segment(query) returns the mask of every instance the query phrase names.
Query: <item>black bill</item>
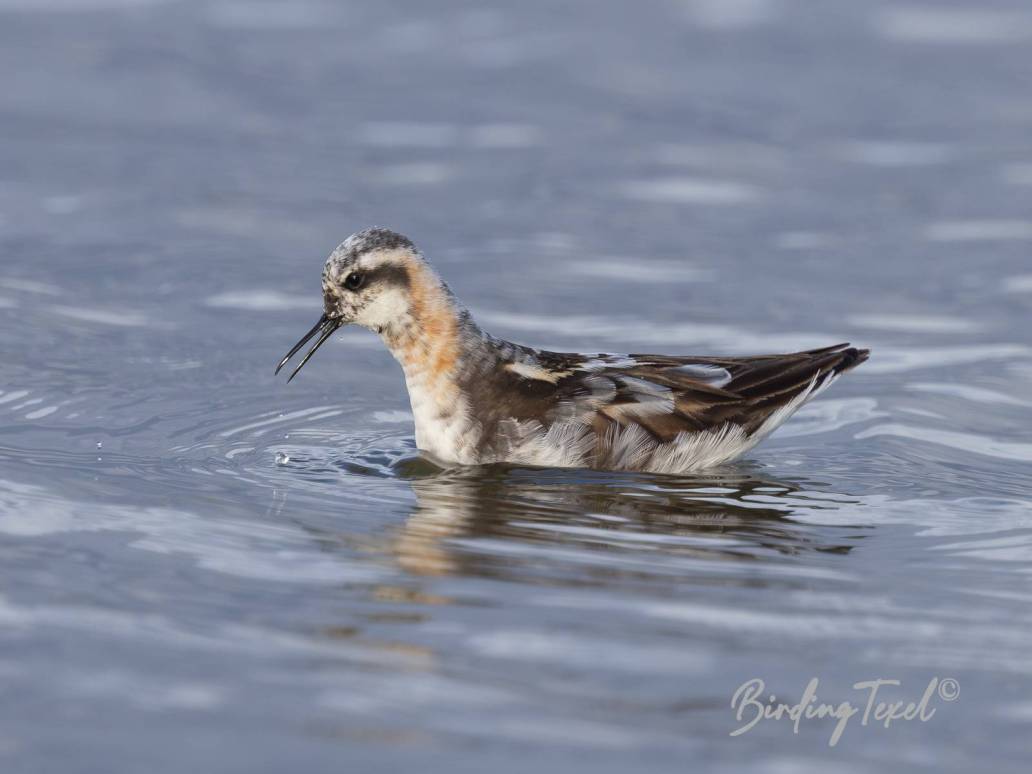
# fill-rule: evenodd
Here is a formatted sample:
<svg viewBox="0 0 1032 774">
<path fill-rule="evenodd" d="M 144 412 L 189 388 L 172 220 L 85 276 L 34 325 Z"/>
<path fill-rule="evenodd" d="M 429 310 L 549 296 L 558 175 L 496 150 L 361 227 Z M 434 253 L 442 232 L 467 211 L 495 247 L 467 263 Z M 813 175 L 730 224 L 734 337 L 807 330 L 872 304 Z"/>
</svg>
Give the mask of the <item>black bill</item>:
<svg viewBox="0 0 1032 774">
<path fill-rule="evenodd" d="M 299 340 L 280 362 L 274 373 L 278 374 L 291 358 L 310 340 L 317 334 L 321 334 L 316 341 L 293 371 L 287 381 L 288 383 L 293 379 L 312 356 L 322 345 L 342 324 L 339 319 L 332 318 L 324 314 L 312 329 Z"/>
</svg>

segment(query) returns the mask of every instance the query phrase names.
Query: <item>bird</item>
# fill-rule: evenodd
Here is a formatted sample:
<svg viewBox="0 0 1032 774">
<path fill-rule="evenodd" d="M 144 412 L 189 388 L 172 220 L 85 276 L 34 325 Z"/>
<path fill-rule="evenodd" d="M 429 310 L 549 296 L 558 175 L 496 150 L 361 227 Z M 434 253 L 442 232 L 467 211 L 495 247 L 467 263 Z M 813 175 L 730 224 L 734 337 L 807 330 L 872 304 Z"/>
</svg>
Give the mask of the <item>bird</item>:
<svg viewBox="0 0 1032 774">
<path fill-rule="evenodd" d="M 331 252 L 322 271 L 323 315 L 289 351 L 276 368 L 276 374 L 314 337 L 315 341 L 286 380 L 291 381 L 337 329 L 352 323 L 376 332 L 402 367 L 410 400 L 418 450 L 444 467 L 503 463 L 528 466 L 630 471 L 678 475 L 715 467 L 741 457 L 841 375 L 868 359 L 869 351 L 842 344 L 786 354 L 751 356 L 674 356 L 655 354 L 572 353 L 547 351 L 497 338 L 482 329 L 410 239 L 386 228 L 374 227 L 353 234 Z"/>
</svg>

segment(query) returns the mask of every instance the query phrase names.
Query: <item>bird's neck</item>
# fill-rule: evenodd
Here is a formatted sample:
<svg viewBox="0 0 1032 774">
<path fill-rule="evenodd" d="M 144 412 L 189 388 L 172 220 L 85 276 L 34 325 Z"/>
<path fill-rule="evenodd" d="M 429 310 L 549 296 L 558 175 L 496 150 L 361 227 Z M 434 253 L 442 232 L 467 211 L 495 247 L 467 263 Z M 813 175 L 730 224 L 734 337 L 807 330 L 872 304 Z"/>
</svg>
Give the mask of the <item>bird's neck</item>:
<svg viewBox="0 0 1032 774">
<path fill-rule="evenodd" d="M 483 335 L 447 287 L 428 266 L 420 265 L 409 271 L 409 307 L 407 315 L 380 333 L 383 340 L 403 368 L 415 421 L 417 443 L 421 449 L 435 452 L 440 456 L 454 459 L 456 455 L 451 447 L 459 443 L 459 437 L 465 434 L 469 419 L 468 402 L 461 385 L 472 369 L 476 369 L 476 349 L 483 344 Z"/>
<path fill-rule="evenodd" d="M 462 346 L 463 323 L 468 316 L 448 288 L 430 267 L 422 262 L 414 262 L 406 267 L 409 284 L 408 291 L 408 308 L 406 314 L 379 333 L 391 352 L 401 365 L 408 379 L 416 378 L 436 385 L 453 379 L 463 353 Z"/>
</svg>

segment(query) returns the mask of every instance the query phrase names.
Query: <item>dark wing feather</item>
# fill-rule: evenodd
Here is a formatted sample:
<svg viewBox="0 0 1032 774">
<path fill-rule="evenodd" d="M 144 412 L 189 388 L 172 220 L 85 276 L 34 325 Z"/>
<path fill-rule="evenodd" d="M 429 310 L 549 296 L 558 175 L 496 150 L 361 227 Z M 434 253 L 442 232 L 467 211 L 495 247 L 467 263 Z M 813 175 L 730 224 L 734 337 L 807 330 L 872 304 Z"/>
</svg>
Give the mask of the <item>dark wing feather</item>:
<svg viewBox="0 0 1032 774">
<path fill-rule="evenodd" d="M 676 357 L 636 353 L 628 356 L 580 356 L 579 362 L 572 360 L 576 356 L 547 353 L 549 367 L 569 373 L 557 385 L 586 409 L 590 406 L 598 414 L 594 423 L 639 424 L 662 442 L 671 441 L 679 432 L 715 429 L 728 422 L 739 425 L 752 433 L 777 409 L 787 404 L 812 385 L 819 388 L 828 379 L 854 367 L 867 359 L 869 351 L 841 345 L 794 353 L 751 357 Z M 600 382 L 608 386 L 608 392 L 599 388 Z"/>
</svg>

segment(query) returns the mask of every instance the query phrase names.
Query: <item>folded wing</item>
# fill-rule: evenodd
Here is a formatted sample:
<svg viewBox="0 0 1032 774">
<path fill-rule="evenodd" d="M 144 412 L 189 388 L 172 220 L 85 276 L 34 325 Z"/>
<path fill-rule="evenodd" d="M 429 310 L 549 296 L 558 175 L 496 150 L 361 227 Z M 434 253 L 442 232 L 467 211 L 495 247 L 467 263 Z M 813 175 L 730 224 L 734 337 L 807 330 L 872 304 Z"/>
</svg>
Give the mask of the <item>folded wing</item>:
<svg viewBox="0 0 1032 774">
<path fill-rule="evenodd" d="M 682 357 L 646 354 L 619 356 L 590 356 L 553 364 L 564 369 L 559 386 L 567 395 L 567 406 L 572 401 L 581 411 L 593 412 L 591 420 L 601 432 L 611 425 L 639 425 L 663 444 L 683 433 L 717 429 L 727 424 L 740 426 L 748 435 L 755 432 L 780 409 L 786 409 L 783 419 L 803 402 L 847 370 L 868 359 L 868 351 L 844 344 L 796 353 L 750 357 Z"/>
</svg>

